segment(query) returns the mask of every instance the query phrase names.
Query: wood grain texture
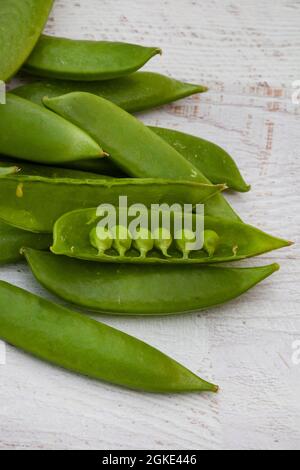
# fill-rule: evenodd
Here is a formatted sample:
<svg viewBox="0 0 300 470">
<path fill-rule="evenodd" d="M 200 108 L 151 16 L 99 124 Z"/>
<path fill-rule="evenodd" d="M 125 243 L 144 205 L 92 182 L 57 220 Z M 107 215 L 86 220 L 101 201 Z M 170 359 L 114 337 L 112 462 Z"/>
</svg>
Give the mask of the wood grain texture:
<svg viewBox="0 0 300 470">
<path fill-rule="evenodd" d="M 134 393 L 78 377 L 42 363 L 7 346 L 7 364 L 0 367 L 0 449 L 298 449 L 300 441 L 300 367 L 292 363 L 292 343 L 300 338 L 299 244 L 292 248 L 251 261 L 246 265 L 256 265 L 276 261 L 281 263 L 283 270 L 237 301 L 209 312 L 171 318 L 129 319 L 100 318 L 106 322 L 157 346 L 203 376 L 220 384 L 220 395 L 158 396 Z M 57 0 L 47 27 L 47 33 L 77 38 L 119 40 L 163 47 L 164 57 L 154 59 L 146 68 L 182 79 L 206 84 L 211 88 L 208 94 L 189 99 L 140 116 L 146 123 L 179 129 L 210 139 L 226 148 L 236 159 L 252 187 L 251 194 L 228 196 L 245 220 L 273 233 L 299 242 L 300 212 L 300 170 L 299 147 L 300 105 L 292 104 L 293 82 L 300 79 L 300 63 L 299 0 L 246 0 L 242 1 L 148 0 Z M 33 279 L 26 266 L 20 265 L 0 269 L 0 278 L 51 298 Z"/>
</svg>

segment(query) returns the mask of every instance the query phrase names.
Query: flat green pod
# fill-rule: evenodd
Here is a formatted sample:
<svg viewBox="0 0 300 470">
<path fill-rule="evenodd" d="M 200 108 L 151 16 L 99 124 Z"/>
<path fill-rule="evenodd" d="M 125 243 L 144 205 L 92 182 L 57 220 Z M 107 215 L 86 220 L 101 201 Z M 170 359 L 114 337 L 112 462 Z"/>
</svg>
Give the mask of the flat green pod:
<svg viewBox="0 0 300 470">
<path fill-rule="evenodd" d="M 223 149 L 217 145 L 204 139 L 180 132 L 168 129 L 156 127 L 150 127 L 150 129 L 166 141 L 188 160 L 192 164 L 205 175 L 208 179 L 214 183 L 223 181 L 230 188 L 239 192 L 248 192 L 251 188 L 245 181 L 232 157 Z"/>
<path fill-rule="evenodd" d="M 67 39 L 43 35 L 40 38 L 34 50 L 28 59 L 24 67 L 29 73 L 43 77 L 81 81 L 89 81 L 108 80 L 128 75 L 140 69 L 152 58 L 161 53 L 161 49 L 154 47 L 146 47 L 138 45 L 119 42 L 95 41 Z"/>
<path fill-rule="evenodd" d="M 49 249 L 52 243 L 52 235 L 44 234 L 36 234 L 21 230 L 4 223 L 0 220 L 0 265 L 2 265 L 16 262 L 22 259 L 20 252 L 21 248 L 25 246 L 30 247 L 41 250 L 45 250 Z"/>
<path fill-rule="evenodd" d="M 7 94 L 6 99 L 6 104 L 0 106 L 0 154 L 44 164 L 52 164 L 80 160 L 87 158 L 93 158 L 98 159 L 104 156 L 104 152 L 94 140 L 85 132 L 70 122 L 44 108 L 24 99 L 12 94 Z"/>
<path fill-rule="evenodd" d="M 142 111 L 166 104 L 199 93 L 203 93 L 207 91 L 206 86 L 192 84 L 179 81 L 158 73 L 148 72 L 137 72 L 128 76 L 112 80 L 92 82 L 78 82 L 59 80 L 45 80 L 24 85 L 14 89 L 12 93 L 41 105 L 42 101 L 45 96 L 52 98 L 74 92 L 84 92 L 91 93 L 111 101 L 123 109 L 131 113 Z"/>
<path fill-rule="evenodd" d="M 178 249 L 175 239 L 175 213 L 171 213 L 170 221 L 171 237 L 174 241 L 168 251 L 168 258 L 160 250 L 155 249 L 148 253 L 146 257 L 141 258 L 139 252 L 133 248 L 123 256 L 119 256 L 115 250 L 109 250 L 100 256 L 90 242 L 89 235 L 91 230 L 100 222 L 101 218 L 97 216 L 97 209 L 83 209 L 66 214 L 57 221 L 54 228 L 54 242 L 51 249 L 54 254 L 90 261 L 111 263 L 154 264 L 205 264 L 220 263 L 240 260 L 256 256 L 291 245 L 291 242 L 277 238 L 265 233 L 258 229 L 246 224 L 209 217 L 202 219 L 194 214 L 184 214 L 185 220 L 182 225 L 189 223 L 196 232 L 198 224 L 203 223 L 204 230 L 214 231 L 219 236 L 219 242 L 213 255 L 209 255 L 204 248 L 191 251 L 188 258 L 183 256 Z M 147 211 L 148 227 L 157 219 L 157 211 Z M 136 217 L 127 214 L 128 226 L 129 230 Z M 117 216 L 117 224 L 124 215 L 123 209 L 119 209 Z"/>
<path fill-rule="evenodd" d="M 45 25 L 53 4 L 53 0 L 0 0 L 0 16 L 1 20 L 0 35 L 0 80 L 7 81 L 15 75 L 31 53 L 38 40 Z"/>
<path fill-rule="evenodd" d="M 180 181 L 160 179 L 116 179 L 59 168 L 51 168 L 20 163 L 18 173 L 5 176 L 0 179 L 0 219 L 19 228 L 35 232 L 51 233 L 56 220 L 64 214 L 79 208 L 86 208 L 106 203 L 118 206 L 120 197 L 127 197 L 128 206 L 139 203 L 149 207 L 153 204 L 167 203 L 171 205 L 175 203 L 196 205 L 203 202 L 225 188 L 220 185 L 215 186 L 189 181 Z"/>
<path fill-rule="evenodd" d="M 137 339 L 111 327 L 41 298 L 24 290 L 0 281 L 0 338 L 12 345 L 43 360 L 88 377 L 136 390 L 157 393 L 181 393 L 210 391 L 217 392 L 218 387 L 203 380 L 184 367 L 153 347 Z"/>
<path fill-rule="evenodd" d="M 240 296 L 277 271 L 280 267 L 276 264 L 268 266 L 253 268 L 237 268 L 185 266 L 161 266 L 105 264 L 100 264 L 58 256 L 48 253 L 24 248 L 23 252 L 36 279 L 47 289 L 62 299 L 78 306 L 97 312 L 118 315 L 163 315 L 184 313 L 206 309 L 223 304 Z"/>
<path fill-rule="evenodd" d="M 201 183 L 208 183 L 209 181 L 202 173 L 171 146 L 148 128 L 140 121 L 112 103 L 104 99 L 88 93 L 72 93 L 58 98 L 44 99 L 45 105 L 65 118 L 82 128 L 93 137 L 110 156 L 111 160 L 128 175 L 139 178 L 164 178 L 197 181 Z M 221 196 L 217 199 L 213 199 L 207 204 L 206 209 L 208 215 L 226 218 L 232 220 L 240 220 L 237 215 L 225 199 Z"/>
</svg>

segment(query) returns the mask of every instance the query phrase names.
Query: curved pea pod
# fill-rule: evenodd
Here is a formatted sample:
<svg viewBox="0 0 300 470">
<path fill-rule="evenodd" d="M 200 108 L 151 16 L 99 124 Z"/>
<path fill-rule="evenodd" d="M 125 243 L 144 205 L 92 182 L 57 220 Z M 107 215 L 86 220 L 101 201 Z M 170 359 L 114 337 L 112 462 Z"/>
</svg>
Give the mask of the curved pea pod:
<svg viewBox="0 0 300 470">
<path fill-rule="evenodd" d="M 203 185 L 196 182 L 155 179 L 120 179 L 106 178 L 65 169 L 48 168 L 27 164 L 20 164 L 18 173 L 1 178 L 0 191 L 0 219 L 19 228 L 35 232 L 43 232 L 48 233 L 52 232 L 55 221 L 64 214 L 79 208 L 84 208 L 107 203 L 118 206 L 120 197 L 127 197 L 128 205 L 139 203 L 149 207 L 155 203 L 163 203 L 198 204 L 225 188 L 221 186 Z"/>
<path fill-rule="evenodd" d="M 30 249 L 23 249 L 24 254 L 35 277 L 44 287 L 62 299 L 69 302 L 96 312 L 120 315 L 163 315 L 185 313 L 205 309 L 226 303 L 240 296 L 277 271 L 280 267 L 276 264 L 268 266 L 253 268 L 230 268 L 210 266 L 158 266 L 113 265 L 99 264 L 54 255 Z"/>
<path fill-rule="evenodd" d="M 13 77 L 29 56 L 37 42 L 44 27 L 53 4 L 53 0 L 1 0 L 0 5 L 0 16 L 1 20 L 0 37 L 0 80 L 6 81 Z"/>
<path fill-rule="evenodd" d="M 36 234 L 21 230 L 4 223 L 0 221 L 0 264 L 6 264 L 13 263 L 18 261 L 23 258 L 20 253 L 20 249 L 25 246 L 34 248 L 42 250 L 47 249 L 51 246 L 53 240 L 51 235 L 41 234 Z"/>
<path fill-rule="evenodd" d="M 43 100 L 46 106 L 85 130 L 89 133 L 110 156 L 111 160 L 128 175 L 139 178 L 165 178 L 197 181 L 201 183 L 209 183 L 208 179 L 170 145 L 150 130 L 141 122 L 109 101 L 91 94 L 78 92 L 65 95 L 61 97 Z M 227 218 L 231 220 L 240 220 L 226 200 L 221 197 L 208 203 L 206 209 L 208 215 Z"/>
<path fill-rule="evenodd" d="M 0 338 L 12 345 L 41 359 L 69 370 L 89 377 L 132 389 L 143 391 L 161 393 L 198 392 L 206 391 L 217 392 L 218 387 L 206 382 L 166 355 L 143 342 L 122 332 L 63 307 L 55 304 L 9 284 L 1 281 L 0 286 Z"/>
<path fill-rule="evenodd" d="M 88 81 L 107 80 L 116 78 L 128 75 L 140 69 L 152 58 L 162 52 L 159 48 L 151 47 L 145 47 L 137 45 L 118 42 L 92 41 L 78 40 L 54 37 L 43 35 L 39 40 L 34 50 L 28 59 L 25 65 L 25 70 L 34 75 L 60 79 Z"/>
<path fill-rule="evenodd" d="M 6 104 L 0 106 L 0 154 L 41 163 L 52 164 L 80 160 L 84 158 L 99 158 L 104 156 L 104 153 L 97 143 L 87 134 L 82 130 L 71 123 L 46 109 L 12 94 L 7 94 Z"/>
<path fill-rule="evenodd" d="M 196 218 L 195 214 L 185 214 L 185 224 L 190 217 L 194 232 L 199 224 L 203 225 L 205 230 L 214 231 L 219 237 L 219 243 L 212 257 L 203 248 L 191 251 L 188 258 L 183 258 L 182 253 L 177 248 L 175 238 L 175 216 L 171 214 L 170 220 L 171 236 L 174 241 L 168 251 L 168 258 L 160 250 L 156 249 L 147 254 L 147 258 L 141 258 L 138 252 L 132 248 L 122 257 L 114 250 L 108 251 L 100 257 L 95 248 L 90 244 L 89 237 L 90 230 L 94 227 L 89 225 L 91 220 L 95 219 L 97 209 L 82 209 L 63 215 L 56 223 L 54 229 L 54 243 L 51 249 L 54 254 L 85 260 L 111 263 L 156 264 L 206 264 L 236 261 L 256 256 L 291 245 L 291 242 L 279 239 L 265 233 L 251 226 L 242 223 L 226 221 L 221 219 L 206 217 L 202 221 L 201 217 Z M 148 227 L 155 220 L 157 214 L 152 211 L 148 211 Z M 128 229 L 135 221 L 135 217 L 128 216 Z M 119 218 L 123 209 L 119 209 L 118 216 Z M 178 212 L 176 218 L 178 219 Z"/>
<path fill-rule="evenodd" d="M 160 74 L 151 72 L 137 72 L 128 76 L 112 80 L 93 82 L 78 82 L 58 80 L 48 80 L 36 82 L 16 88 L 11 92 L 42 106 L 42 101 L 45 96 L 52 98 L 74 92 L 88 92 L 111 101 L 123 109 L 131 113 L 142 111 L 166 104 L 199 93 L 204 93 L 208 89 L 204 86 L 182 82 Z"/>
<path fill-rule="evenodd" d="M 173 130 L 156 127 L 150 127 L 150 129 L 167 142 L 186 158 L 192 164 L 205 175 L 208 179 L 214 183 L 222 181 L 230 188 L 239 192 L 248 192 L 251 188 L 245 181 L 232 157 L 224 150 L 215 144 L 204 139 Z"/>
</svg>

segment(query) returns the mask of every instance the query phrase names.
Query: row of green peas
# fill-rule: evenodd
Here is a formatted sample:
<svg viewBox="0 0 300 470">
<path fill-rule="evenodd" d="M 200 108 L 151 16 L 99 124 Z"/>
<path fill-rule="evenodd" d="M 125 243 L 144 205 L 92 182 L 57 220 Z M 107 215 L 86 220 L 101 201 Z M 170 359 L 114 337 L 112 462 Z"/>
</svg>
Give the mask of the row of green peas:
<svg viewBox="0 0 300 470">
<path fill-rule="evenodd" d="M 116 250 L 119 256 L 123 257 L 132 247 L 140 253 L 141 258 L 146 258 L 147 254 L 154 249 L 160 251 L 166 258 L 171 257 L 168 252 L 173 242 L 173 238 L 169 230 L 165 228 L 158 228 L 152 233 L 147 229 L 141 227 L 137 231 L 134 238 L 126 226 L 117 225 L 110 230 L 106 227 L 98 225 L 90 233 L 90 241 L 92 246 L 97 249 L 100 256 L 112 248 Z M 176 247 L 182 254 L 186 260 L 190 254 L 190 244 L 195 242 L 196 238 L 194 232 L 185 229 L 175 235 Z M 220 238 L 218 234 L 211 230 L 205 230 L 203 236 L 203 250 L 212 258 L 220 242 Z"/>
</svg>

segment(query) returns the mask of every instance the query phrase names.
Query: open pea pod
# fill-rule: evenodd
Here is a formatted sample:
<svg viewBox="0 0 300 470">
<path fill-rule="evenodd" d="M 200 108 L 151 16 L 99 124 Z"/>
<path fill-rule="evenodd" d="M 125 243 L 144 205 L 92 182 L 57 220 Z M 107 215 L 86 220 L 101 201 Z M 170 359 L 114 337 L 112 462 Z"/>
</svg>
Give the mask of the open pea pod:
<svg viewBox="0 0 300 470">
<path fill-rule="evenodd" d="M 197 181 L 201 183 L 208 183 L 207 179 L 202 173 L 171 146 L 148 128 L 143 123 L 114 104 L 100 97 L 87 93 L 78 92 L 51 99 L 46 98 L 43 100 L 46 106 L 63 117 L 69 120 L 89 133 L 110 156 L 111 160 L 128 175 L 139 178 L 164 178 Z M 206 211 L 209 215 L 227 218 L 231 220 L 241 220 L 222 196 L 215 200 L 213 198 L 207 205 Z"/>
<path fill-rule="evenodd" d="M 44 234 L 39 234 L 31 233 L 27 231 L 21 230 L 4 223 L 0 221 L 0 265 L 5 264 L 13 263 L 18 261 L 23 258 L 20 253 L 21 248 L 25 246 L 30 247 L 41 250 L 49 249 L 52 243 L 52 235 Z"/>
<path fill-rule="evenodd" d="M 35 232 L 51 233 L 55 222 L 62 215 L 73 210 L 107 203 L 119 206 L 119 197 L 126 197 L 129 205 L 139 203 L 148 207 L 156 203 L 165 203 L 170 204 L 177 203 L 194 205 L 203 202 L 225 188 L 221 185 L 216 186 L 189 181 L 181 181 L 157 179 L 114 179 L 75 171 L 24 164 L 19 164 L 20 171 L 16 174 L 8 175 L 0 179 L 0 219 L 19 228 Z M 1 168 L 5 168 L 2 163 Z"/>
<path fill-rule="evenodd" d="M 6 81 L 13 77 L 29 56 L 37 42 L 44 27 L 53 4 L 53 0 L 0 0 L 0 16 L 1 20 L 0 35 L 0 80 Z"/>
<path fill-rule="evenodd" d="M 61 80 L 44 80 L 17 87 L 11 92 L 42 106 L 42 101 L 45 96 L 52 98 L 74 92 L 78 91 L 91 93 L 113 102 L 123 109 L 131 113 L 142 111 L 166 104 L 198 93 L 202 93 L 207 91 L 206 87 L 182 82 L 160 74 L 151 72 L 137 72 L 128 76 L 112 80 L 92 82 L 77 82 Z"/>
<path fill-rule="evenodd" d="M 41 298 L 5 282 L 0 281 L 0 338 L 12 345 L 43 360 L 88 377 L 136 390 L 158 393 L 167 393 L 200 392 L 206 391 L 217 392 L 218 387 L 203 380 L 184 367 L 153 347 L 137 339 L 111 327 Z"/>
<path fill-rule="evenodd" d="M 40 38 L 34 50 L 28 59 L 25 65 L 25 70 L 32 74 L 44 77 L 73 80 L 91 81 L 100 80 L 108 80 L 128 75 L 140 69 L 153 57 L 161 53 L 161 49 L 154 47 L 145 47 L 138 45 L 118 42 L 76 40 L 42 35 Z"/>
<path fill-rule="evenodd" d="M 221 219 L 208 217 L 202 218 L 193 214 L 184 214 L 185 219 L 182 224 L 190 224 L 195 232 L 200 223 L 204 230 L 216 233 L 218 241 L 214 250 L 213 255 L 205 250 L 204 243 L 202 248 L 190 251 L 189 256 L 179 250 L 175 235 L 175 219 L 178 223 L 179 213 L 171 213 L 169 221 L 170 231 L 168 236 L 159 235 L 156 240 L 155 247 L 144 258 L 132 245 L 122 257 L 113 247 L 101 253 L 91 244 L 90 237 L 91 232 L 104 218 L 98 216 L 98 209 L 83 209 L 66 214 L 57 221 L 54 228 L 54 243 L 51 249 L 53 253 L 79 259 L 97 262 L 139 264 L 208 264 L 235 261 L 256 256 L 274 250 L 289 246 L 291 243 L 269 235 L 249 225 L 237 222 L 232 222 Z M 120 225 L 126 212 L 127 226 L 130 232 L 137 219 L 136 215 L 131 217 L 124 208 L 116 210 L 116 222 Z M 160 221 L 157 211 L 147 211 L 146 218 L 149 228 L 155 219 Z M 161 232 L 168 231 L 161 228 Z M 146 223 L 144 218 L 141 223 Z"/>
<path fill-rule="evenodd" d="M 80 160 L 86 158 L 94 158 L 98 159 L 104 156 L 104 152 L 94 140 L 85 132 L 68 121 L 49 111 L 29 101 L 12 94 L 7 94 L 6 100 L 6 104 L 0 106 L 0 154 L 32 161 L 44 164 L 52 164 Z"/>
<path fill-rule="evenodd" d="M 186 266 L 145 266 L 110 264 L 99 264 L 58 256 L 48 253 L 25 248 L 23 252 L 34 275 L 39 282 L 50 291 L 59 297 L 78 306 L 83 307 L 96 312 L 120 315 L 163 315 L 183 313 L 205 309 L 222 304 L 238 297 L 265 279 L 280 268 L 277 264 L 255 268 L 237 268 Z"/>
</svg>

